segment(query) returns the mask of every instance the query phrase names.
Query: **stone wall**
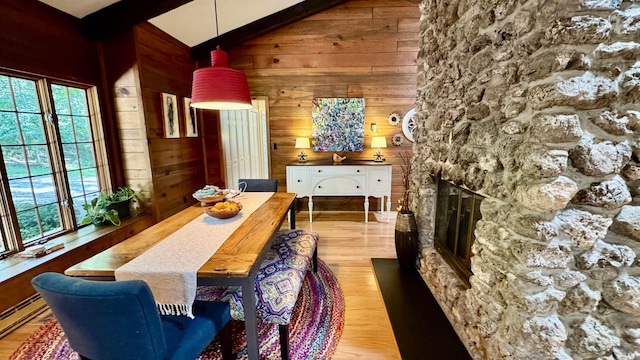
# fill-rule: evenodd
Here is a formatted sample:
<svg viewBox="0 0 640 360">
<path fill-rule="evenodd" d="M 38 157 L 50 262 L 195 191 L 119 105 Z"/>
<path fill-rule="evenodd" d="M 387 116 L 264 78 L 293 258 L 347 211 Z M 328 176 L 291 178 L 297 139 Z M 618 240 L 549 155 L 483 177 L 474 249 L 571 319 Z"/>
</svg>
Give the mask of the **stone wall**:
<svg viewBox="0 0 640 360">
<path fill-rule="evenodd" d="M 640 107 L 640 0 L 424 0 L 421 5 L 420 53 L 418 59 L 418 127 L 414 136 L 413 208 L 418 218 L 422 251 L 419 270 L 475 359 L 640 359 Z M 471 288 L 463 286 L 433 248 L 433 180 L 440 177 L 487 197 L 481 205 L 482 220 L 477 223 L 473 248 Z"/>
</svg>

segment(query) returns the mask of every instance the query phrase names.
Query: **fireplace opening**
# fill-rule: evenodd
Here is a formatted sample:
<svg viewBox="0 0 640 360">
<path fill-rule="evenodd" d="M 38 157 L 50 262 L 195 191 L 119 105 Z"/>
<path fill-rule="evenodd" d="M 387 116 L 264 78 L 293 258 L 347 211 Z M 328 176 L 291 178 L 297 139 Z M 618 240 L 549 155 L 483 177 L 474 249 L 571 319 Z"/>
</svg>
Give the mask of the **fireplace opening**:
<svg viewBox="0 0 640 360">
<path fill-rule="evenodd" d="M 463 188 L 454 185 L 443 180 L 439 180 L 437 184 L 437 193 L 435 219 L 435 248 L 464 282 L 469 286 L 469 279 L 472 274 L 471 269 L 471 247 L 475 238 L 474 232 L 476 223 L 481 217 L 480 207 L 483 197 Z"/>
</svg>

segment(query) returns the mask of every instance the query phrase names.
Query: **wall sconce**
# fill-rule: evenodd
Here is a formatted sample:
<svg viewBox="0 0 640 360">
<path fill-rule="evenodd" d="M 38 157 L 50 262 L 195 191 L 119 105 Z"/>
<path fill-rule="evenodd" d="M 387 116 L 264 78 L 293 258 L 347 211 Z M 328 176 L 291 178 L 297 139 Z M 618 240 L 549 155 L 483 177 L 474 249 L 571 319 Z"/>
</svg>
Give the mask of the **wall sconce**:
<svg viewBox="0 0 640 360">
<path fill-rule="evenodd" d="M 387 146 L 386 141 L 386 137 L 373 137 L 371 143 L 371 148 L 375 148 L 378 149 L 375 155 L 375 157 L 374 161 L 377 162 L 382 162 L 387 160 L 383 158 L 381 153 L 379 149 L 382 148 L 386 148 Z"/>
<path fill-rule="evenodd" d="M 371 127 L 370 127 L 372 132 L 375 132 L 373 133 L 377 132 L 377 127 L 376 123 L 371 123 Z"/>
<path fill-rule="evenodd" d="M 297 138 L 296 139 L 295 148 L 300 149 L 309 149 L 310 147 L 310 143 L 309 138 L 303 137 L 299 137 Z M 299 163 L 303 163 L 307 162 L 307 158 L 306 160 L 307 154 L 303 151 L 305 150 L 301 150 L 300 154 L 298 156 L 299 160 Z"/>
</svg>

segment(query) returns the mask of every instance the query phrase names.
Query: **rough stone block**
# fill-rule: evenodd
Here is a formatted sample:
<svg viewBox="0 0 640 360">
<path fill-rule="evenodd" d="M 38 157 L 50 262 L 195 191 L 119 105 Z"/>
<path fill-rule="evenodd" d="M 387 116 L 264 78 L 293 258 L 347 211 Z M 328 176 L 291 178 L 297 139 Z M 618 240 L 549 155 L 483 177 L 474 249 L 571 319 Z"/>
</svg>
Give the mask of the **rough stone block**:
<svg viewBox="0 0 640 360">
<path fill-rule="evenodd" d="M 570 151 L 569 156 L 572 161 L 572 165 L 582 173 L 588 176 L 600 177 L 619 173 L 629 160 L 632 152 L 630 147 L 626 142 L 616 143 L 606 140 L 595 139 L 591 134 L 585 134 L 577 146 Z"/>
<path fill-rule="evenodd" d="M 640 206 L 634 206 L 626 205 L 628 206 L 623 206 L 621 210 L 618 215 L 614 219 L 612 224 L 611 229 L 617 233 L 628 237 L 637 241 L 640 241 Z"/>
<path fill-rule="evenodd" d="M 580 269 L 591 269 L 595 267 L 603 268 L 608 267 L 616 267 L 631 266 L 635 260 L 636 254 L 630 247 L 623 245 L 617 245 L 598 240 L 590 250 L 583 253 L 576 258 L 576 266 Z"/>
<path fill-rule="evenodd" d="M 610 306 L 624 313 L 636 316 L 640 316 L 640 277 L 636 276 L 632 276 L 625 272 L 622 272 L 617 278 L 612 281 L 605 284 L 603 290 L 603 297 Z"/>
<path fill-rule="evenodd" d="M 572 114 L 556 114 L 538 113 L 533 117 L 530 129 L 530 134 L 544 143 L 571 143 L 579 141 L 583 134 L 578 115 Z"/>
<path fill-rule="evenodd" d="M 564 269 L 573 259 L 573 255 L 570 249 L 566 247 L 557 244 L 543 245 L 527 241 L 517 241 L 514 239 L 510 248 L 513 254 L 519 261 L 521 263 L 531 268 L 558 269 Z"/>
<path fill-rule="evenodd" d="M 568 18 L 558 18 L 551 27 L 549 27 L 545 33 L 545 39 L 547 43 L 554 44 L 596 44 L 604 42 L 609 38 L 612 26 L 608 19 L 603 18 L 591 15 L 585 15 L 583 16 L 575 16 Z"/>
<path fill-rule="evenodd" d="M 567 177 L 561 176 L 549 182 L 537 184 L 530 184 L 522 183 L 517 186 L 514 192 L 514 198 L 518 200 L 523 206 L 536 211 L 545 212 L 555 211 L 564 209 L 578 191 L 576 183 Z"/>
<path fill-rule="evenodd" d="M 610 328 L 603 324 L 594 317 L 589 315 L 581 322 L 572 327 L 572 331 L 569 336 L 568 343 L 570 349 L 574 352 L 588 358 L 605 355 L 611 351 L 613 347 L 620 345 L 620 338 L 616 336 L 614 331 Z"/>
<path fill-rule="evenodd" d="M 536 146 L 526 149 L 528 147 L 524 146 L 519 149 L 523 152 L 520 163 L 521 165 L 521 169 L 525 174 L 538 179 L 556 177 L 563 173 L 567 168 L 568 156 L 568 152 L 564 150 L 550 150 L 542 146 Z"/>
<path fill-rule="evenodd" d="M 559 105 L 558 101 L 560 101 L 566 106 L 572 106 L 578 109 L 593 109 L 608 106 L 616 100 L 618 95 L 618 85 L 616 81 L 602 76 L 598 76 L 589 71 L 580 76 L 558 81 L 556 88 L 559 95 L 555 100 L 554 104 Z M 629 86 L 636 87 L 635 83 Z"/>
<path fill-rule="evenodd" d="M 613 135 L 622 136 L 631 133 L 631 130 L 628 129 L 629 119 L 627 116 L 618 116 L 617 112 L 613 111 L 604 111 L 598 115 L 590 118 L 591 122 L 606 132 Z"/>
<path fill-rule="evenodd" d="M 569 152 L 569 156 L 572 165 L 582 173 L 588 176 L 594 176 L 598 177 L 615 174 L 619 173 L 627 163 L 631 157 L 631 148 L 628 144 L 623 142 L 617 144 L 612 141 L 595 139 L 591 134 L 585 134 L 576 147 Z"/>
<path fill-rule="evenodd" d="M 569 289 L 560 304 L 558 311 L 560 314 L 565 316 L 575 312 L 588 313 L 595 311 L 601 298 L 601 292 L 597 290 L 593 290 L 585 283 L 580 283 L 580 284 Z"/>
<path fill-rule="evenodd" d="M 573 248 L 578 249 L 590 249 L 596 241 L 602 239 L 606 236 L 608 228 L 612 223 L 611 219 L 597 214 L 593 214 L 589 212 L 576 209 L 567 209 L 558 213 L 556 219 L 560 223 L 559 228 L 570 240 Z"/>
<path fill-rule="evenodd" d="M 579 191 L 572 200 L 573 204 L 587 205 L 611 209 L 619 208 L 631 202 L 631 195 L 623 179 L 620 176 L 616 176 L 610 180 L 592 184 L 587 188 Z"/>
</svg>

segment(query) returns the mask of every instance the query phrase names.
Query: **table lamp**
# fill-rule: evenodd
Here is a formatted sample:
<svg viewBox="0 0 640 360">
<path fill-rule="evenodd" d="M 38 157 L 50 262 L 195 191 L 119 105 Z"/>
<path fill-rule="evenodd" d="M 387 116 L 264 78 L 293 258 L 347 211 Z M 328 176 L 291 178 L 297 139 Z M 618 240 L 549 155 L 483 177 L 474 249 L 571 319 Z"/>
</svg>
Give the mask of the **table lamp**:
<svg viewBox="0 0 640 360">
<path fill-rule="evenodd" d="M 375 152 L 375 157 L 374 161 L 377 162 L 382 162 L 386 160 L 382 157 L 381 151 L 380 153 L 380 148 L 385 148 L 387 147 L 386 142 L 386 138 L 384 137 L 373 137 L 371 143 L 371 147 L 374 148 L 378 149 L 376 153 Z"/>
<path fill-rule="evenodd" d="M 310 143 L 309 138 L 301 137 L 297 137 L 299 138 L 296 138 L 295 148 L 300 149 L 309 149 L 310 147 Z M 297 160 L 301 163 L 303 163 L 307 162 L 307 158 L 306 160 L 307 154 L 303 151 L 305 150 L 301 150 L 300 154 L 298 156 L 299 160 Z"/>
</svg>

